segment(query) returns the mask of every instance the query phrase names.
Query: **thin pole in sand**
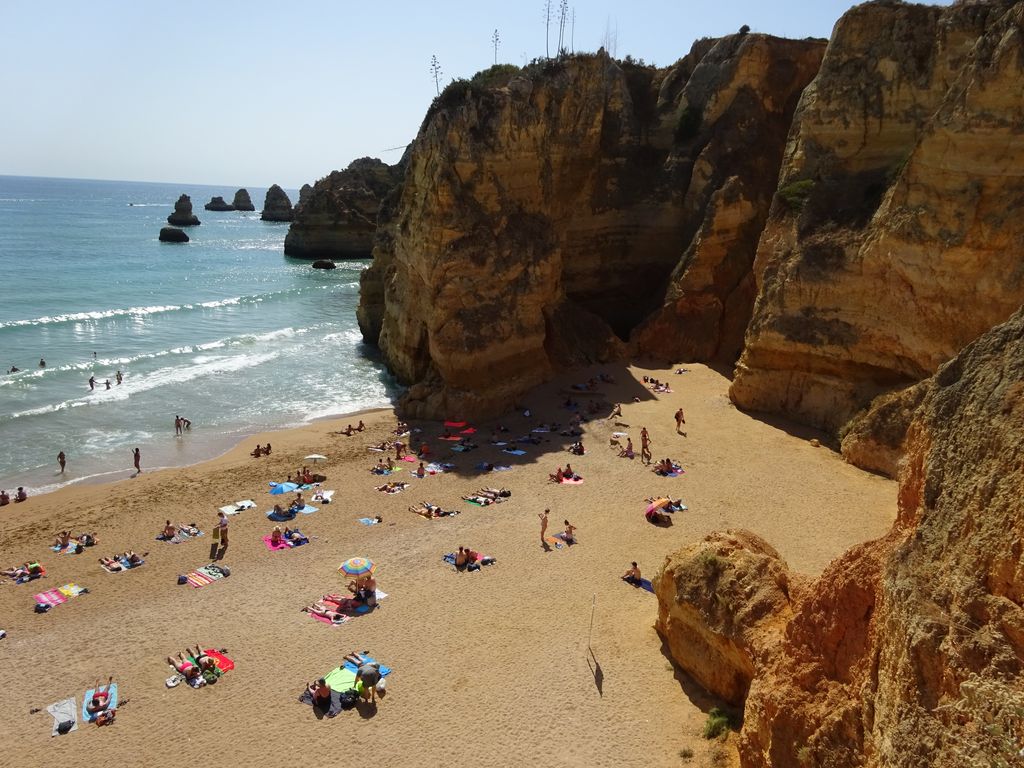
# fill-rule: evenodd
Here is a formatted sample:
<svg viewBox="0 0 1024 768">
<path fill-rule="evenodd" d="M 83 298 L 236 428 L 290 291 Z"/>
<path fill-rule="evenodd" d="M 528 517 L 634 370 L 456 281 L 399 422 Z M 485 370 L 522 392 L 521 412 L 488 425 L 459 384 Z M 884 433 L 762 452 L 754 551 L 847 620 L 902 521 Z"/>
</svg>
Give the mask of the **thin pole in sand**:
<svg viewBox="0 0 1024 768">
<path fill-rule="evenodd" d="M 588 633 L 588 650 L 592 652 L 591 643 L 593 627 L 594 619 L 594 615 L 596 607 L 596 593 L 594 593 L 592 600 L 592 609 L 589 632 Z"/>
</svg>

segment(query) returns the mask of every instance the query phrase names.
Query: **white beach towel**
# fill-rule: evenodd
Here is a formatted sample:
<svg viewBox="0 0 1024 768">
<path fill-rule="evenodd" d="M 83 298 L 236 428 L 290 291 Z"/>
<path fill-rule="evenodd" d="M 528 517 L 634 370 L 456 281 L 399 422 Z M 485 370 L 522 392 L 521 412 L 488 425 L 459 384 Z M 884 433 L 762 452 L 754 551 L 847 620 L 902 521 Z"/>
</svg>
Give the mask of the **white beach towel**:
<svg viewBox="0 0 1024 768">
<path fill-rule="evenodd" d="M 234 505 L 230 505 L 218 508 L 227 515 L 234 515 L 248 509 L 254 509 L 256 506 L 255 502 L 251 500 L 243 500 L 235 503 Z"/>
<path fill-rule="evenodd" d="M 69 720 L 75 723 L 68 732 L 78 730 L 78 712 L 76 698 L 72 697 L 47 706 L 46 711 L 53 716 L 52 736 L 58 736 L 58 727 L 60 723 Z"/>
</svg>

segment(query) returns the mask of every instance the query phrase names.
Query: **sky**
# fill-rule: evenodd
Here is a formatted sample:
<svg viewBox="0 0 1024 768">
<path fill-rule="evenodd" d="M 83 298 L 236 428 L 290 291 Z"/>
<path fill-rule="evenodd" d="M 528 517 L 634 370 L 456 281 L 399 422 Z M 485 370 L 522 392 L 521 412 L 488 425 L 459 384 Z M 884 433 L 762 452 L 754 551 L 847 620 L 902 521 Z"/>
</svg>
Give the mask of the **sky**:
<svg viewBox="0 0 1024 768">
<path fill-rule="evenodd" d="M 87 3 L 6 2 L 0 20 L 0 71 L 5 72 L 0 121 L 0 174 L 212 184 L 232 187 L 280 185 L 293 190 L 367 155 L 395 163 L 415 134 L 436 90 L 429 66 L 434 55 L 441 65 L 442 86 L 453 78 L 468 77 L 494 63 L 493 35 L 498 30 L 497 62 L 520 65 L 545 54 L 544 0 L 377 2 L 342 0 L 152 2 L 92 0 Z M 732 33 L 745 23 L 754 31 L 789 37 L 828 37 L 836 20 L 852 5 L 848 0 L 735 0 L 700 3 L 677 0 L 569 0 L 575 12 L 574 49 L 591 52 L 613 39 L 612 53 L 666 66 L 683 56 L 696 38 Z M 558 47 L 557 0 L 552 1 L 551 53 Z"/>
</svg>

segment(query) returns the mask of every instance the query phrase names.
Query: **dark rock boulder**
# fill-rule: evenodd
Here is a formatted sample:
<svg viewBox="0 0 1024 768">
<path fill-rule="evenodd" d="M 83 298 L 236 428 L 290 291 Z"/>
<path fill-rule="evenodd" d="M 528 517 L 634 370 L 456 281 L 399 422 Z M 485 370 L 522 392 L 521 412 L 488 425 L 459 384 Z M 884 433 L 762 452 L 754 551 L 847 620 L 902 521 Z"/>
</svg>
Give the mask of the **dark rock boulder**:
<svg viewBox="0 0 1024 768">
<path fill-rule="evenodd" d="M 313 191 L 313 187 L 308 183 L 303 185 L 300 189 L 298 202 L 296 207 L 303 205 L 309 198 Z"/>
<path fill-rule="evenodd" d="M 248 192 L 245 188 L 243 188 L 236 191 L 232 205 L 235 211 L 256 211 Z"/>
<path fill-rule="evenodd" d="M 174 212 L 166 218 L 168 223 L 175 226 L 192 226 L 201 224 L 200 220 L 193 214 L 191 201 L 188 195 L 182 194 L 176 202 Z"/>
<path fill-rule="evenodd" d="M 293 218 L 293 209 L 290 199 L 281 187 L 275 184 L 270 187 L 267 192 L 263 209 L 261 215 L 261 219 L 265 221 L 282 222 L 290 222 Z"/>
<path fill-rule="evenodd" d="M 186 233 L 180 228 L 167 226 L 160 229 L 159 238 L 160 242 L 181 243 L 186 243 L 191 240 Z"/>
<path fill-rule="evenodd" d="M 312 262 L 312 268 L 317 269 L 321 269 L 332 270 L 336 268 L 336 264 L 332 261 L 328 259 L 320 259 Z"/>
<path fill-rule="evenodd" d="M 225 202 L 222 196 L 213 196 L 209 203 L 205 204 L 204 209 L 210 211 L 231 211 L 236 210 L 234 206 Z"/>
</svg>

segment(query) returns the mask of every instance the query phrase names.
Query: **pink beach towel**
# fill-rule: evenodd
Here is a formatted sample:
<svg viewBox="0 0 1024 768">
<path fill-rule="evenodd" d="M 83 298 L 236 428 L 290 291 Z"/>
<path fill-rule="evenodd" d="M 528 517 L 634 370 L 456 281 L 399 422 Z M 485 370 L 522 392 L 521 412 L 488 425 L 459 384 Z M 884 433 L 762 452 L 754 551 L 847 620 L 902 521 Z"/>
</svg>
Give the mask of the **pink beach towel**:
<svg viewBox="0 0 1024 768">
<path fill-rule="evenodd" d="M 276 545 L 272 543 L 272 537 L 269 535 L 262 538 L 263 541 L 269 550 L 274 551 L 291 548 L 291 546 L 283 539 Z"/>
<path fill-rule="evenodd" d="M 418 461 L 418 457 L 411 455 L 407 455 L 401 458 L 401 460 L 408 462 L 412 462 L 414 463 Z"/>
<path fill-rule="evenodd" d="M 464 421 L 449 421 L 451 420 L 443 422 L 445 427 L 460 428 L 465 427 L 468 423 Z"/>
<path fill-rule="evenodd" d="M 560 484 L 567 484 L 576 485 L 584 483 L 582 478 L 577 478 L 571 479 L 567 478 L 563 478 Z"/>
<path fill-rule="evenodd" d="M 477 429 L 472 427 L 468 427 L 466 428 L 461 430 L 460 434 L 475 434 L 477 430 L 475 430 Z"/>
<path fill-rule="evenodd" d="M 193 571 L 186 575 L 186 579 L 191 586 L 195 588 L 200 588 L 213 582 L 215 580 L 197 571 Z"/>
<path fill-rule="evenodd" d="M 55 588 L 35 595 L 34 599 L 37 604 L 41 604 L 55 606 L 67 601 L 68 597 L 61 592 L 60 589 Z"/>
</svg>

